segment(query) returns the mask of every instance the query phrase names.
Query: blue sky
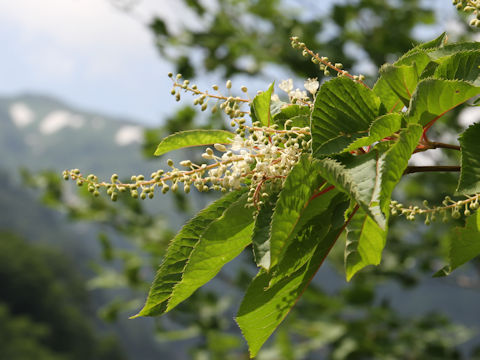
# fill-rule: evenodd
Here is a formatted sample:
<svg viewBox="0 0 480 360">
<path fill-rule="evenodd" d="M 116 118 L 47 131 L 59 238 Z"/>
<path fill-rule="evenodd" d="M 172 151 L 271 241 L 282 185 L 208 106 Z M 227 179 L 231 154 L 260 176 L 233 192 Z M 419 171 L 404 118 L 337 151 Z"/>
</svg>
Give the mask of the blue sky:
<svg viewBox="0 0 480 360">
<path fill-rule="evenodd" d="M 116 9 L 106 0 L 15 0 L 11 1 L 0 1 L 0 41 L 2 45 L 0 73 L 0 95 L 13 95 L 26 92 L 52 95 L 60 98 L 75 106 L 116 116 L 130 118 L 152 125 L 159 124 L 164 116 L 172 113 L 172 107 L 178 106 L 169 95 L 171 84 L 166 74 L 173 69 L 167 62 L 162 60 L 155 47 L 153 36 L 145 25 L 154 13 L 168 18 L 174 22 L 189 20 L 184 9 L 178 9 L 179 1 L 141 0 L 135 10 L 135 16 L 130 16 Z M 443 12 L 452 13 L 451 0 L 434 1 Z"/>
</svg>

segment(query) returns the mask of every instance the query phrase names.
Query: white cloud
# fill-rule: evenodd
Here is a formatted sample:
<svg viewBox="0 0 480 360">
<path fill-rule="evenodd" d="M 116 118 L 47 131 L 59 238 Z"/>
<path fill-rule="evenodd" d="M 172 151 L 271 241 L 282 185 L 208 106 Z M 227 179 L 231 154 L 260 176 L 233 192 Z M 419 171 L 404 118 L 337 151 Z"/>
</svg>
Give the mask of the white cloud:
<svg viewBox="0 0 480 360">
<path fill-rule="evenodd" d="M 142 143 L 144 138 L 143 128 L 139 126 L 132 126 L 124 126 L 120 128 L 117 132 L 115 136 L 115 142 L 120 146 L 124 146 L 129 145 L 135 143 Z"/>
<path fill-rule="evenodd" d="M 16 102 L 11 105 L 9 109 L 9 113 L 12 121 L 18 127 L 23 127 L 27 126 L 32 123 L 35 119 L 35 115 L 34 113 L 27 104 L 20 102 Z"/>
<path fill-rule="evenodd" d="M 66 127 L 79 128 L 83 126 L 86 120 L 81 116 L 62 110 L 57 110 L 48 114 L 42 121 L 39 127 L 40 133 L 47 135 L 52 134 Z"/>
</svg>

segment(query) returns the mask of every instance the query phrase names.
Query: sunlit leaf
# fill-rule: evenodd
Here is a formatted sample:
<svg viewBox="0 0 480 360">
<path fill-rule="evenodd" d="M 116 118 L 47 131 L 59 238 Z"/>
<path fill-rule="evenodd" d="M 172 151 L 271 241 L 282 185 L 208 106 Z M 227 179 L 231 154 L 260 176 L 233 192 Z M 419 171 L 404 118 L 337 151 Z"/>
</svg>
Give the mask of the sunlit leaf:
<svg viewBox="0 0 480 360">
<path fill-rule="evenodd" d="M 375 143 L 392 135 L 400 129 L 402 121 L 403 116 L 400 114 L 395 113 L 384 115 L 378 118 L 372 123 L 370 127 L 368 136 L 360 138 L 352 143 L 346 148 L 342 152 L 348 152 L 362 147 L 369 146 Z"/>
<path fill-rule="evenodd" d="M 385 245 L 387 231 L 381 229 L 378 225 L 363 209 L 359 209 L 350 222 L 347 227 L 347 234 L 345 252 L 345 269 L 347 281 L 350 281 L 353 276 L 360 270 L 369 265 L 377 265 L 380 263 L 383 249 Z"/>
<path fill-rule="evenodd" d="M 261 92 L 260 94 L 256 95 L 252 102 L 251 108 L 252 118 L 252 122 L 259 121 L 262 126 L 270 126 L 272 123 L 270 108 L 271 101 L 271 97 L 273 93 L 274 89 L 274 82 L 269 87 L 267 91 Z"/>
<path fill-rule="evenodd" d="M 187 263 L 184 268 L 181 281 L 176 284 L 174 288 L 166 310 L 169 311 L 191 295 L 196 290 L 212 279 L 221 269 L 225 264 L 236 258 L 251 241 L 251 237 L 253 229 L 253 207 L 246 207 L 248 194 L 244 194 L 243 196 L 225 210 L 221 217 L 214 221 L 206 228 L 192 252 Z"/>
<path fill-rule="evenodd" d="M 278 282 L 294 273 L 310 260 L 317 246 L 328 232 L 335 228 L 335 216 L 341 217 L 343 222 L 343 215 L 334 211 L 341 203 L 345 203 L 346 197 L 344 194 L 339 194 L 339 191 L 328 185 L 320 194 L 321 195 L 308 202 L 304 211 L 296 226 L 288 243 L 289 244 L 281 261 L 271 270 L 274 275 L 269 285 L 272 286 Z"/>
<path fill-rule="evenodd" d="M 195 247 L 206 230 L 212 223 L 222 216 L 227 209 L 238 201 L 242 197 L 245 190 L 230 193 L 210 205 L 199 213 L 185 225 L 172 241 L 169 247 L 152 285 L 144 308 L 135 316 L 148 316 L 159 315 L 165 312 L 167 307 L 167 303 L 173 293 L 175 285 L 181 281 L 184 269 Z"/>
<path fill-rule="evenodd" d="M 235 135 L 231 132 L 220 130 L 189 130 L 175 133 L 163 139 L 157 147 L 154 155 L 159 156 L 164 154 L 170 151 L 188 147 L 209 145 L 217 143 L 226 144 L 231 142 Z"/>
<path fill-rule="evenodd" d="M 433 123 L 446 113 L 474 96 L 480 94 L 480 88 L 464 81 L 454 80 L 427 79 L 420 82 L 412 98 L 410 107 L 407 116 L 407 121 L 411 123 L 417 123 L 423 126 L 427 126 Z"/>
<path fill-rule="evenodd" d="M 475 51 L 468 51 L 455 54 L 444 61 L 435 69 L 434 78 L 438 78 L 452 80 L 461 80 L 471 82 L 473 85 L 480 86 L 480 50 Z"/>
<path fill-rule="evenodd" d="M 332 231 L 319 243 L 313 256 L 305 265 L 289 277 L 284 278 L 273 286 L 269 287 L 272 280 L 273 275 L 262 269 L 249 286 L 239 309 L 236 320 L 244 336 L 248 343 L 251 357 L 256 356 L 261 347 L 283 320 L 302 294 L 325 259 L 337 238 L 339 230 L 337 228 L 336 231 Z"/>
<path fill-rule="evenodd" d="M 371 124 L 384 110 L 381 106 L 381 100 L 369 89 L 345 77 L 341 77 L 329 81 L 322 85 L 317 95 L 311 118 L 312 144 L 313 153 L 316 154 L 319 148 L 327 142 L 333 139 L 346 139 L 346 141 L 338 140 L 338 145 L 334 148 L 328 149 L 332 153 L 336 153 L 342 150 L 360 136 L 365 136 Z M 326 151 L 322 151 L 318 156 L 325 155 Z"/>
<path fill-rule="evenodd" d="M 317 166 L 317 161 L 313 160 L 309 155 L 303 155 L 299 161 L 291 171 L 285 181 L 284 186 L 280 193 L 272 218 L 270 234 L 270 267 L 274 266 L 282 257 L 295 230 L 296 225 L 304 212 L 309 199 L 324 181 L 322 179 Z"/>
<path fill-rule="evenodd" d="M 456 192 L 462 194 L 474 194 L 480 192 L 480 123 L 476 123 L 463 132 L 459 139 L 461 150 L 461 171 L 458 186 Z"/>
<path fill-rule="evenodd" d="M 256 217 L 252 238 L 252 244 L 255 262 L 256 262 L 257 266 L 267 269 L 270 267 L 270 234 L 271 222 L 276 203 L 278 199 L 278 192 L 269 196 L 261 207 Z"/>
</svg>

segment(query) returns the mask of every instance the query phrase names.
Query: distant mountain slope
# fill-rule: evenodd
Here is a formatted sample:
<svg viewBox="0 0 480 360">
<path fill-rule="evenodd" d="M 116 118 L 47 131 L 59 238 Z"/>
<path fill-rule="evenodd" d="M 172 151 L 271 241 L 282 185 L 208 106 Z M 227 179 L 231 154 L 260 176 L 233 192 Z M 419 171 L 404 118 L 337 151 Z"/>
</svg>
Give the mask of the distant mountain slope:
<svg viewBox="0 0 480 360">
<path fill-rule="evenodd" d="M 86 172 L 94 172 L 105 177 L 113 172 L 137 173 L 149 171 L 151 167 L 141 155 L 140 149 L 143 138 L 143 127 L 137 123 L 122 119 L 118 120 L 95 113 L 90 113 L 76 109 L 58 100 L 46 96 L 30 95 L 24 95 L 13 97 L 0 97 L 0 153 L 5 155 L 0 159 L 0 167 L 12 169 L 21 166 L 34 170 L 49 168 L 56 170 L 75 167 L 80 168 Z"/>
</svg>

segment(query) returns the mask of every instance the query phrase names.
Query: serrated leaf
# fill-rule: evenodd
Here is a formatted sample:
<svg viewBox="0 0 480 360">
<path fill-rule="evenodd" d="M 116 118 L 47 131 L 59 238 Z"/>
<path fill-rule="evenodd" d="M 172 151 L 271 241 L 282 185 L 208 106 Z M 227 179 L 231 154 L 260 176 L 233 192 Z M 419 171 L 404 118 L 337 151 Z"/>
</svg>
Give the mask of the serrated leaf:
<svg viewBox="0 0 480 360">
<path fill-rule="evenodd" d="M 185 225 L 172 241 L 169 246 L 152 285 L 145 305 L 136 317 L 141 316 L 149 316 L 160 315 L 164 313 L 167 306 L 167 302 L 172 295 L 174 287 L 182 278 L 183 271 L 194 248 L 207 228 L 215 221 L 233 204 L 245 193 L 245 190 L 240 190 L 228 194 L 201 211 Z"/>
<path fill-rule="evenodd" d="M 470 82 L 477 86 L 480 86 L 480 51 L 468 51 L 459 53 L 453 55 L 444 60 L 436 69 L 433 76 L 435 78 L 454 80 L 461 80 Z"/>
<path fill-rule="evenodd" d="M 369 89 L 345 77 L 341 77 L 329 81 L 322 85 L 317 95 L 311 117 L 312 145 L 314 155 L 323 144 L 332 139 L 342 137 L 353 142 L 357 138 L 359 134 L 366 134 L 371 123 L 377 117 L 384 111 L 379 98 Z M 341 142 L 338 150 L 333 149 L 334 153 L 340 151 L 346 147 L 345 142 Z"/>
<path fill-rule="evenodd" d="M 362 147 L 369 146 L 376 142 L 388 137 L 392 135 L 400 129 L 402 124 L 403 115 L 396 113 L 388 114 L 381 116 L 374 120 L 370 127 L 369 131 L 369 135 L 358 139 L 347 147 L 341 152 L 349 152 L 357 149 Z"/>
<path fill-rule="evenodd" d="M 434 276 L 437 277 L 449 275 L 452 271 L 474 258 L 480 255 L 480 212 L 477 212 L 466 219 L 466 227 L 456 227 L 453 234 L 449 239 L 449 265 L 438 271 Z"/>
<path fill-rule="evenodd" d="M 422 49 L 415 50 L 417 51 L 407 53 L 395 62 L 394 65 L 398 66 L 407 65 L 411 65 L 416 64 L 415 68 L 417 72 L 417 75 L 420 75 L 425 67 L 431 62 L 431 60 L 426 51 Z"/>
<path fill-rule="evenodd" d="M 459 181 L 456 191 L 457 193 L 466 195 L 480 193 L 480 123 L 476 123 L 472 125 L 462 133 L 459 139 L 461 150 L 461 169 Z"/>
<path fill-rule="evenodd" d="M 427 126 L 434 122 L 446 113 L 474 96 L 480 94 L 480 88 L 464 81 L 454 80 L 426 79 L 420 82 L 412 98 L 409 110 L 406 117 L 409 123 L 417 123 L 423 126 Z"/>
<path fill-rule="evenodd" d="M 211 223 L 201 236 L 199 241 L 193 250 L 188 261 L 183 270 L 182 280 L 176 284 L 174 288 L 166 310 L 168 312 L 181 302 L 191 296 L 197 289 L 205 284 L 213 278 L 221 269 L 225 264 L 236 258 L 251 241 L 251 237 L 253 229 L 253 207 L 246 207 L 248 194 L 244 194 L 223 213 L 221 217 Z"/>
<path fill-rule="evenodd" d="M 380 72 L 380 77 L 379 81 L 385 81 L 390 88 L 401 101 L 407 107 L 418 83 L 419 79 L 419 74 L 416 63 L 410 65 L 398 65 L 386 64 L 381 67 Z"/>
<path fill-rule="evenodd" d="M 254 122 L 258 121 L 264 126 L 268 126 L 272 125 L 270 107 L 271 101 L 271 97 L 273 93 L 274 89 L 274 82 L 269 87 L 267 91 L 261 92 L 260 94 L 256 95 L 252 102 L 251 108 L 252 120 Z"/>
<path fill-rule="evenodd" d="M 332 184 L 339 190 L 344 192 L 359 205 L 378 223 L 381 228 L 385 228 L 386 224 L 386 216 L 381 212 L 379 195 L 381 182 L 381 170 L 382 152 L 376 149 L 372 149 L 372 151 L 364 155 L 348 158 L 342 163 L 336 160 L 328 158 L 319 161 L 322 176 L 327 182 Z"/>
<path fill-rule="evenodd" d="M 385 78 L 380 77 L 375 84 L 372 90 L 381 100 L 385 107 L 388 113 L 392 113 L 396 112 L 401 111 L 404 106 L 403 102 L 401 100 L 398 96 L 392 89 L 389 85 Z"/>
<path fill-rule="evenodd" d="M 411 54 L 418 51 L 419 50 L 424 50 L 433 51 L 446 45 L 447 40 L 448 38 L 446 32 L 445 32 L 441 34 L 441 35 L 434 39 L 424 43 L 422 43 L 416 46 L 403 55 L 399 60 L 400 60 L 405 57 L 407 57 Z"/>
<path fill-rule="evenodd" d="M 432 60 L 436 61 L 445 57 L 454 55 L 455 54 L 467 51 L 471 51 L 480 50 L 480 42 L 459 42 L 452 44 L 446 45 L 442 47 L 428 51 L 428 55 Z"/>
<path fill-rule="evenodd" d="M 347 282 L 360 270 L 369 265 L 377 265 L 380 263 L 383 249 L 385 245 L 387 231 L 381 229 L 378 225 L 363 209 L 359 209 L 347 226 L 345 253 L 345 269 Z"/>
<path fill-rule="evenodd" d="M 410 124 L 406 129 L 402 129 L 397 140 L 384 155 L 381 171 L 382 175 L 380 197 L 380 206 L 384 214 L 389 214 L 389 206 L 393 190 L 402 177 L 404 172 L 408 165 L 409 160 L 418 143 L 423 132 L 423 128 L 417 124 Z"/>
<path fill-rule="evenodd" d="M 347 227 L 347 241 L 345 251 L 345 266 L 347 282 L 360 270 L 366 266 L 371 265 L 379 265 L 383 249 L 385 245 L 387 230 L 380 227 L 378 223 L 371 218 L 364 208 L 360 208 Z M 380 174 L 380 209 L 388 220 L 390 200 L 393 190 L 401 178 L 411 156 L 416 147 L 424 129 L 420 125 L 412 124 L 400 132 L 397 140 L 382 156 L 377 165 L 381 167 Z"/>
<path fill-rule="evenodd" d="M 291 240 L 287 241 L 289 244 L 285 253 L 281 261 L 271 270 L 274 274 L 269 286 L 272 286 L 284 278 L 289 276 L 295 272 L 311 259 L 317 246 L 332 228 L 334 210 L 341 202 L 345 202 L 346 196 L 340 193 L 329 185 L 318 194 L 322 194 L 307 203 L 306 208 L 292 233 Z"/>
<path fill-rule="evenodd" d="M 273 275 L 263 270 L 260 271 L 248 288 L 237 315 L 236 320 L 244 336 L 248 343 L 251 357 L 256 356 L 261 347 L 283 320 L 291 309 L 295 304 L 316 273 L 335 242 L 338 234 L 338 228 L 335 232 L 331 232 L 319 243 L 313 256 L 309 262 L 289 277 L 284 278 L 273 286 L 268 287 Z"/>
<path fill-rule="evenodd" d="M 209 145 L 212 144 L 219 143 L 223 144 L 232 142 L 231 141 L 236 135 L 230 132 L 221 130 L 189 130 L 175 133 L 163 139 L 157 147 L 154 155 L 159 156 L 164 154 L 170 151 L 188 147 Z"/>
<path fill-rule="evenodd" d="M 294 230 L 304 211 L 308 201 L 313 194 L 319 187 L 323 181 L 319 173 L 317 162 L 308 155 L 304 154 L 290 172 L 285 181 L 283 188 L 280 193 L 272 218 L 270 236 L 270 268 L 279 262 L 282 257 Z"/>
<path fill-rule="evenodd" d="M 380 97 L 389 113 L 400 111 L 404 105 L 408 106 L 409 101 L 424 70 L 432 62 L 426 52 L 420 48 L 416 48 L 416 50 L 408 53 L 401 57 L 398 61 L 393 64 L 385 64 L 380 70 L 380 76 L 372 90 Z"/>
<path fill-rule="evenodd" d="M 267 269 L 270 267 L 270 227 L 273 214 L 279 193 L 274 193 L 265 200 L 256 217 L 252 238 L 252 243 L 254 258 L 257 266 Z"/>
<path fill-rule="evenodd" d="M 321 168 L 322 177 L 338 189 L 344 192 L 360 206 L 384 230 L 389 213 L 389 204 L 392 192 L 402 175 L 423 131 L 421 126 L 412 123 L 407 129 L 403 129 L 399 134 L 397 140 L 379 144 L 368 153 L 363 155 L 340 158 L 336 160 L 329 158 L 322 159 L 318 163 Z"/>
</svg>

